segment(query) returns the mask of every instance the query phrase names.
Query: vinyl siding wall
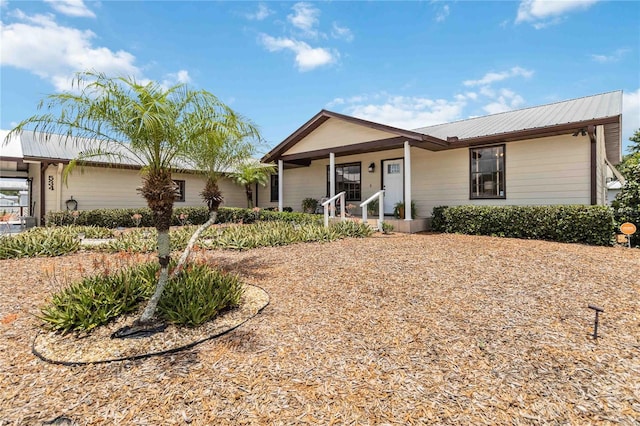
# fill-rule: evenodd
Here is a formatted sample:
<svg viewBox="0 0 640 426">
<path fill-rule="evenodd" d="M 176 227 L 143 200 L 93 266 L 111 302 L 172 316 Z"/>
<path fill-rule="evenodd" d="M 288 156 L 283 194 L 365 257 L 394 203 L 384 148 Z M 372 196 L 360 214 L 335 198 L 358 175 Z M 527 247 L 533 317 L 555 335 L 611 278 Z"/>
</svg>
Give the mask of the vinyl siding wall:
<svg viewBox="0 0 640 426">
<path fill-rule="evenodd" d="M 419 217 L 430 217 L 433 207 L 443 205 L 531 205 L 574 204 L 590 204 L 590 144 L 588 136 L 577 136 L 566 135 L 507 143 L 505 148 L 506 168 L 506 200 L 471 200 L 469 196 L 470 175 L 469 148 L 464 148 L 434 152 L 412 147 L 412 197 Z M 312 162 L 311 166 L 284 170 L 284 206 L 290 206 L 296 211 L 301 211 L 301 200 L 308 197 L 321 198 L 326 194 L 326 167 L 329 163 L 329 158 Z M 403 158 L 403 149 L 368 154 L 337 157 L 336 164 L 361 162 L 362 201 L 381 188 L 381 160 Z M 260 207 L 276 207 L 278 202 L 270 203 L 269 186 L 260 189 L 259 200 Z M 369 173 L 367 169 L 371 161 L 376 164 L 375 173 Z"/>
<path fill-rule="evenodd" d="M 46 211 L 53 211 L 66 210 L 65 202 L 72 197 L 77 201 L 79 210 L 87 210 L 109 208 L 127 208 L 146 207 L 147 203 L 137 190 L 142 184 L 141 172 L 137 170 L 91 167 L 85 167 L 83 172 L 79 167 L 68 176 L 66 186 L 63 182 L 57 166 L 48 166 L 45 175 L 45 201 Z M 196 207 L 205 205 L 199 194 L 204 187 L 204 181 L 201 176 L 190 174 L 172 173 L 172 179 L 185 181 L 185 202 L 175 202 L 174 207 Z M 223 206 L 246 207 L 246 199 L 244 195 L 244 190 L 227 179 L 222 179 L 219 184 L 225 198 Z M 47 185 L 50 175 L 54 180 L 54 190 L 50 190 Z"/>
<path fill-rule="evenodd" d="M 322 124 L 310 134 L 283 154 L 285 155 L 341 146 L 394 137 L 394 134 L 375 129 L 368 128 L 343 121 L 330 118 Z"/>
</svg>

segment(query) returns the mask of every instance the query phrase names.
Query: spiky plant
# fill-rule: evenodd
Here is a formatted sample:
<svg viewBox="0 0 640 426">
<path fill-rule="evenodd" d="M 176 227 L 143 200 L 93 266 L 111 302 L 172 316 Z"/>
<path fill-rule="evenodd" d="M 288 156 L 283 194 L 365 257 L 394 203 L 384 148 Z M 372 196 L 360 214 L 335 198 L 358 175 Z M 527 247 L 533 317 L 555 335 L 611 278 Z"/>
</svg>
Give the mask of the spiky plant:
<svg viewBox="0 0 640 426">
<path fill-rule="evenodd" d="M 18 124 L 8 135 L 7 139 L 28 129 L 34 130 L 34 136 L 46 142 L 51 133 L 62 134 L 65 143 L 78 147 L 78 153 L 65 170 L 65 177 L 76 166 L 90 160 L 109 161 L 115 165 L 123 162 L 137 164 L 142 168 L 143 180 L 140 191 L 153 213 L 153 221 L 156 228 L 160 275 L 156 288 L 139 321 L 144 325 L 153 319 L 159 299 L 167 282 L 170 257 L 169 228 L 177 189 L 170 176 L 176 160 L 200 153 L 193 149 L 211 138 L 223 144 L 229 141 L 226 135 L 244 132 L 244 124 L 231 109 L 205 90 L 194 91 L 181 84 L 166 88 L 156 82 L 140 83 L 133 78 L 123 77 L 111 78 L 102 73 L 86 72 L 77 74 L 73 82 L 73 91 L 49 95 L 38 106 L 46 112 L 31 117 Z"/>
</svg>

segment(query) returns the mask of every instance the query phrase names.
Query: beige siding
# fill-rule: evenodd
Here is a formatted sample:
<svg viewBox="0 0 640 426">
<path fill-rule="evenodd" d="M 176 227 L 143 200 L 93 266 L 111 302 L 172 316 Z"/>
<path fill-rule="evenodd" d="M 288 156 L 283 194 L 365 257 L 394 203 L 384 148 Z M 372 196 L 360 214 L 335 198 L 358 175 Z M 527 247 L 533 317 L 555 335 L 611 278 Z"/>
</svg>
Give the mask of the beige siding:
<svg viewBox="0 0 640 426">
<path fill-rule="evenodd" d="M 412 147 L 412 197 L 416 204 L 418 217 L 429 217 L 434 206 L 443 205 L 542 205 L 565 204 L 590 204 L 590 144 L 588 136 L 575 137 L 566 135 L 510 143 L 506 144 L 506 200 L 471 200 L 469 196 L 469 148 L 434 152 Z M 328 158 L 311 162 L 311 166 L 284 170 L 284 204 L 300 212 L 302 199 L 309 197 L 320 199 L 326 192 L 326 167 L 329 162 Z M 336 164 L 361 162 L 362 200 L 379 190 L 381 185 L 381 160 L 403 158 L 403 149 L 342 157 L 336 158 Z M 278 206 L 269 202 L 269 187 L 261 189 L 259 197 L 261 207 Z M 367 169 L 370 162 L 376 163 L 375 173 L 369 173 Z"/>
<path fill-rule="evenodd" d="M 345 121 L 330 118 L 301 141 L 284 153 L 284 155 L 330 148 L 395 137 L 394 134 L 353 124 Z"/>
<path fill-rule="evenodd" d="M 432 208 L 439 205 L 542 205 L 565 204 L 589 204 L 590 200 L 590 156 L 588 136 L 575 137 L 568 135 L 508 143 L 505 150 L 506 166 L 506 200 L 471 200 L 469 196 L 469 148 L 448 151 L 434 152 L 412 149 L 413 171 L 413 195 L 418 208 L 418 215 L 431 214 Z"/>
<path fill-rule="evenodd" d="M 218 183 L 219 187 L 222 192 L 224 200 L 222 206 L 225 207 L 238 207 L 247 208 L 247 200 L 244 188 L 236 184 L 231 180 L 227 178 L 222 178 Z"/>
<path fill-rule="evenodd" d="M 66 209 L 65 201 L 72 197 L 78 201 L 78 210 L 87 210 L 107 208 L 125 208 L 146 207 L 147 203 L 136 189 L 142 185 L 142 177 L 138 170 L 91 167 L 78 168 L 69 175 L 66 184 L 62 183 L 57 166 L 48 166 L 45 175 L 45 201 L 46 211 L 57 211 Z M 174 207 L 195 206 L 205 206 L 200 194 L 204 187 L 204 179 L 200 176 L 192 174 L 173 173 L 171 178 L 185 181 L 185 202 L 175 202 Z M 243 191 L 227 179 L 221 179 L 220 186 L 227 206 L 246 206 L 242 202 L 244 198 Z M 54 190 L 47 188 L 49 176 L 54 178 Z"/>
</svg>

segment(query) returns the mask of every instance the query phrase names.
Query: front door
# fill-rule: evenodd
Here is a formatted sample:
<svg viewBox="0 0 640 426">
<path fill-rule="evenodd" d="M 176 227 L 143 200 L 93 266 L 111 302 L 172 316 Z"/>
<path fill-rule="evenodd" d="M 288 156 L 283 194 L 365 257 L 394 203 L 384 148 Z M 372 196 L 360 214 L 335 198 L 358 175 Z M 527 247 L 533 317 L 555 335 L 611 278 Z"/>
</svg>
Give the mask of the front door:
<svg viewBox="0 0 640 426">
<path fill-rule="evenodd" d="M 403 159 L 395 159 L 393 160 L 382 160 L 383 176 L 383 189 L 385 190 L 384 197 L 384 215 L 393 215 L 394 207 L 398 202 L 403 202 L 404 198 L 404 184 Z"/>
</svg>

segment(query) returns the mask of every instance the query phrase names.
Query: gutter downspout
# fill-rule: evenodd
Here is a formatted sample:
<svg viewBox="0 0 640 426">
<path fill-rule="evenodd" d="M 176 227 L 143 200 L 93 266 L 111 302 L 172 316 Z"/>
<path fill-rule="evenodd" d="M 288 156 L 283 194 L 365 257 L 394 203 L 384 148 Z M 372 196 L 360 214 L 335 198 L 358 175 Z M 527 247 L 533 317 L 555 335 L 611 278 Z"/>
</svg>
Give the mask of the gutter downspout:
<svg viewBox="0 0 640 426">
<path fill-rule="evenodd" d="M 590 179 L 590 197 L 591 205 L 596 205 L 597 203 L 597 148 L 595 130 L 596 129 L 594 125 L 588 125 L 587 132 L 590 139 L 590 164 L 591 168 Z"/>
</svg>

